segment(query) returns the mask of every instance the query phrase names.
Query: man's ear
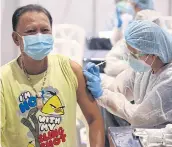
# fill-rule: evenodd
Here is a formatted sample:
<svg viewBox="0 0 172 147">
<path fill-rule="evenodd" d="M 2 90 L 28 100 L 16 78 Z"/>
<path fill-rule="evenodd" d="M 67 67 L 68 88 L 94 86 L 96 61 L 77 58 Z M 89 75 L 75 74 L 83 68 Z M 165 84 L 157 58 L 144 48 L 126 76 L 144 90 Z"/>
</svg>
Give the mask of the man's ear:
<svg viewBox="0 0 172 147">
<path fill-rule="evenodd" d="M 16 45 L 19 46 L 20 44 L 20 42 L 19 37 L 17 33 L 13 32 L 12 35 L 13 40 Z"/>
</svg>

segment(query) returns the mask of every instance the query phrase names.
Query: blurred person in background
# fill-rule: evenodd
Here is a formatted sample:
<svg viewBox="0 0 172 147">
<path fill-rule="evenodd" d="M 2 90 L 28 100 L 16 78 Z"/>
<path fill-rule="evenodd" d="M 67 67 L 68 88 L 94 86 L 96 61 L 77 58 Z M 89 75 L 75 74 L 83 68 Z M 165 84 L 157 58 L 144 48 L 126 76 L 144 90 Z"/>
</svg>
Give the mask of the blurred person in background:
<svg viewBox="0 0 172 147">
<path fill-rule="evenodd" d="M 126 43 L 124 38 L 120 40 L 112 47 L 112 48 L 108 53 L 105 58 L 106 60 L 106 66 L 104 70 L 105 74 L 108 76 L 115 77 L 120 73 L 126 69 L 131 67 L 123 60 L 123 56 L 127 50 L 126 49 L 125 47 Z M 162 19 L 162 17 L 163 17 L 161 13 L 154 10 L 150 10 L 146 9 L 148 10 L 143 10 L 138 12 L 135 17 L 134 20 L 148 20 L 155 23 L 161 27 L 161 28 L 165 29 L 165 25 Z"/>
<path fill-rule="evenodd" d="M 147 9 L 154 9 L 153 2 L 152 0 L 123 0 L 119 2 L 116 5 L 114 13 L 110 19 L 107 26 L 108 30 L 113 31 L 112 35 L 111 40 L 112 45 L 114 46 L 117 42 L 118 41 L 123 38 L 123 35 L 126 28 L 131 21 L 136 15 L 139 11 Z"/>
</svg>

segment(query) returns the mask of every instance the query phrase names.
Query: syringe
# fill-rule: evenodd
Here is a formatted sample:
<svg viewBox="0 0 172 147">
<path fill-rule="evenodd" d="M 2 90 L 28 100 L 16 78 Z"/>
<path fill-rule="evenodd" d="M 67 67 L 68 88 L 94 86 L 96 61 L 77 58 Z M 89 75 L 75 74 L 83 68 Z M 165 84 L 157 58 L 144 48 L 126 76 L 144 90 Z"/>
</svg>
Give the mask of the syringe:
<svg viewBox="0 0 172 147">
<path fill-rule="evenodd" d="M 95 66 L 99 66 L 105 63 L 107 61 L 102 61 L 104 62 L 101 62 Z"/>
</svg>

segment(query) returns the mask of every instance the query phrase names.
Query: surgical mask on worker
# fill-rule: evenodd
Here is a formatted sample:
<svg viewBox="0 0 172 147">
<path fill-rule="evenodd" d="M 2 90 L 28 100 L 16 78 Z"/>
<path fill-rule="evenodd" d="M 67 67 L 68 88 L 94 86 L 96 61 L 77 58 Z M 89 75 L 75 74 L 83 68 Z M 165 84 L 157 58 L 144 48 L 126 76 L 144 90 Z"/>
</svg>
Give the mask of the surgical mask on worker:
<svg viewBox="0 0 172 147">
<path fill-rule="evenodd" d="M 22 36 L 24 45 L 24 52 L 30 57 L 35 60 L 41 60 L 45 58 L 51 51 L 53 48 L 53 38 L 51 34 L 41 34 L 39 33 L 35 35 Z"/>
<path fill-rule="evenodd" d="M 139 72 L 147 72 L 151 70 L 152 69 L 150 64 L 149 66 L 145 61 L 144 61 L 137 59 L 130 55 L 128 60 L 129 64 L 134 70 L 134 71 Z"/>
</svg>

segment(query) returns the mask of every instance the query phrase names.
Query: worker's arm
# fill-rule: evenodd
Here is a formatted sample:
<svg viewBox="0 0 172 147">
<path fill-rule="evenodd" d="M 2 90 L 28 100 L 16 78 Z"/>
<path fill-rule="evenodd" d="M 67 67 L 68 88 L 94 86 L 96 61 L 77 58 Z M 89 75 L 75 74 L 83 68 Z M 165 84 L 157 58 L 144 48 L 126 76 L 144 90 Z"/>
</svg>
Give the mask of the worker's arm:
<svg viewBox="0 0 172 147">
<path fill-rule="evenodd" d="M 141 98 L 144 100 L 141 102 L 136 104 L 132 104 L 128 101 L 130 100 L 129 94 L 135 93 L 139 90 L 142 90 L 132 84 L 141 84 L 139 83 L 135 83 L 138 81 L 128 80 L 129 75 L 130 76 L 128 72 L 126 73 L 121 73 L 116 79 L 116 81 L 112 82 L 115 84 L 108 86 L 112 88 L 111 89 L 107 88 L 103 88 L 103 94 L 99 97 L 96 99 L 99 105 L 100 105 L 108 110 L 109 112 L 122 118 L 129 122 L 132 126 L 137 127 L 150 127 L 169 122 L 172 120 L 170 115 L 172 114 L 172 103 L 171 99 L 172 95 L 172 84 L 170 76 L 172 73 L 167 73 L 167 75 L 164 75 L 156 81 L 157 84 L 153 87 L 151 91 L 145 94 L 145 97 Z M 92 79 L 96 79 L 93 75 Z M 88 76 L 87 79 L 89 79 L 90 80 Z M 94 80 L 93 82 L 92 82 L 94 85 Z"/>
<path fill-rule="evenodd" d="M 77 98 L 78 103 L 88 123 L 89 127 L 89 133 L 90 143 L 90 147 L 104 147 L 104 125 L 102 117 L 98 107 L 95 100 L 94 100 L 90 94 L 86 89 L 86 87 L 85 80 L 83 75 L 82 68 L 76 63 L 72 61 L 70 61 L 71 66 L 74 72 L 75 73 L 78 80 Z"/>
<path fill-rule="evenodd" d="M 115 115 L 121 117 L 127 121 L 133 126 L 140 127 L 156 126 L 167 122 L 171 122 L 172 106 L 171 95 L 172 97 L 172 79 L 170 76 L 172 73 L 170 70 L 162 75 L 156 79 L 156 83 L 150 91 L 146 93 L 142 85 L 140 87 L 138 79 L 141 75 L 135 76 L 137 74 L 132 71 L 129 74 L 129 70 L 124 71 L 116 77 L 112 84 L 109 85 L 102 88 L 100 83 L 100 79 L 99 72 L 96 65 L 92 63 L 88 63 L 85 67 L 84 74 L 87 80 L 87 86 L 98 103 L 100 105 Z M 137 100 L 135 104 L 131 104 L 129 100 L 137 94 L 138 90 L 142 91 L 145 97 L 140 97 L 135 99 L 140 99 L 143 101 L 138 102 Z M 104 79 L 108 81 L 108 79 Z"/>
<path fill-rule="evenodd" d="M 111 77 L 106 75 L 101 75 L 101 84 L 103 91 L 106 89 L 112 92 L 118 92 L 123 94 L 128 101 L 133 101 L 134 99 L 133 90 L 134 87 L 135 73 L 130 67 L 129 69 L 127 69 L 123 71 L 114 78 Z"/>
</svg>

